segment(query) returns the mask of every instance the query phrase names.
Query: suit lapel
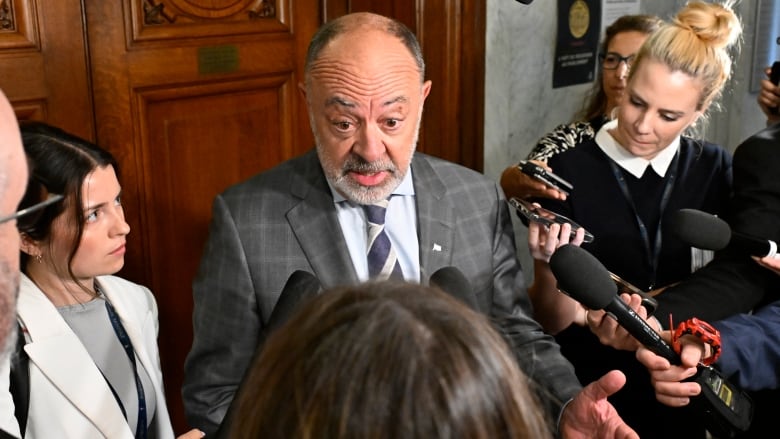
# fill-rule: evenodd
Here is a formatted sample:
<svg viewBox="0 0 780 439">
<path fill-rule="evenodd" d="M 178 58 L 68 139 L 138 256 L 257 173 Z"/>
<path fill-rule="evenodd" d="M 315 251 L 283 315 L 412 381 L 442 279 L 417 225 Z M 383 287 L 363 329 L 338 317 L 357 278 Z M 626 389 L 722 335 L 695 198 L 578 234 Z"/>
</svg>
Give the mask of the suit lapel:
<svg viewBox="0 0 780 439">
<path fill-rule="evenodd" d="M 127 422 L 103 376 L 80 341 L 45 295 L 24 275 L 21 280 L 23 285 L 18 304 L 18 314 L 28 331 L 32 340 L 25 348 L 30 360 L 75 407 L 107 437 L 118 438 L 133 438 Z M 74 418 L 64 420 L 75 424 L 83 424 L 83 419 Z"/>
<path fill-rule="evenodd" d="M 412 162 L 412 169 L 418 219 L 421 274 L 421 281 L 427 284 L 427 279 L 436 271 L 441 268 L 452 264 L 456 214 L 455 206 L 446 196 L 447 188 L 430 165 L 426 156 L 416 153 Z"/>
<path fill-rule="evenodd" d="M 291 193 L 301 201 L 285 215 L 306 257 L 323 287 L 357 283 L 358 279 L 344 239 L 333 239 L 333 236 L 343 237 L 330 190 L 314 151 L 309 154 L 302 170 L 303 178 L 292 180 Z"/>
</svg>

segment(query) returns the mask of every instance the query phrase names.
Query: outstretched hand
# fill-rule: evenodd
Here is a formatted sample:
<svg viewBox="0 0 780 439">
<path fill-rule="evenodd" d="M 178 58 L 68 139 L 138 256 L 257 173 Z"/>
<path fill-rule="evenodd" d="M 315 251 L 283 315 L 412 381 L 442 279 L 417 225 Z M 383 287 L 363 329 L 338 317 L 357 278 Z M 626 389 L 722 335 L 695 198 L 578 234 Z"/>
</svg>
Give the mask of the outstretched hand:
<svg viewBox="0 0 780 439">
<path fill-rule="evenodd" d="M 625 375 L 621 371 L 613 370 L 603 376 L 598 380 L 585 387 L 566 407 L 562 415 L 559 428 L 561 435 L 564 439 L 582 439 L 601 438 L 638 439 L 639 435 L 624 422 L 607 398 L 622 388 L 626 381 Z"/>
<path fill-rule="evenodd" d="M 773 84 L 768 78 L 772 69 L 766 68 L 764 73 L 768 76 L 761 81 L 761 89 L 757 97 L 758 104 L 767 117 L 767 124 L 770 125 L 774 123 L 780 122 L 780 113 L 774 113 L 769 109 L 780 107 L 780 85 Z"/>
</svg>

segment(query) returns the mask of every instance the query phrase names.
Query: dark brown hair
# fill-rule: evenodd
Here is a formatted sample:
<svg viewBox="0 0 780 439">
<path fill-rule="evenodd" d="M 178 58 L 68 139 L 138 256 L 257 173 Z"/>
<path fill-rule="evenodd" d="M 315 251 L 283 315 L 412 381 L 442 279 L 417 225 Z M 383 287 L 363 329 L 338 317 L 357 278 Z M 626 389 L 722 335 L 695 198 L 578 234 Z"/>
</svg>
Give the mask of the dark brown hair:
<svg viewBox="0 0 780 439">
<path fill-rule="evenodd" d="M 497 439 L 504 438 L 551 438 L 550 428 L 525 375 L 519 369 L 505 342 L 486 318 L 437 289 L 408 283 L 383 282 L 329 290 L 305 303 L 285 325 L 272 334 L 250 370 L 240 393 L 231 438 L 350 439 L 431 438 Z"/>
<path fill-rule="evenodd" d="M 83 213 L 82 186 L 87 176 L 98 168 L 112 166 L 119 179 L 119 171 L 116 160 L 109 152 L 88 141 L 42 122 L 27 121 L 20 123 L 23 144 L 30 168 L 27 190 L 20 204 L 19 209 L 26 208 L 44 200 L 50 194 L 62 194 L 63 199 L 43 209 L 40 213 L 21 218 L 16 222 L 19 231 L 34 241 L 46 241 L 51 235 L 52 224 L 58 216 L 68 211 L 68 206 L 73 206 L 69 220 L 76 227 L 67 261 L 68 276 L 80 284 L 71 269 L 71 262 L 80 245 L 85 219 Z M 21 251 L 21 267 L 24 272 L 30 256 Z"/>
</svg>

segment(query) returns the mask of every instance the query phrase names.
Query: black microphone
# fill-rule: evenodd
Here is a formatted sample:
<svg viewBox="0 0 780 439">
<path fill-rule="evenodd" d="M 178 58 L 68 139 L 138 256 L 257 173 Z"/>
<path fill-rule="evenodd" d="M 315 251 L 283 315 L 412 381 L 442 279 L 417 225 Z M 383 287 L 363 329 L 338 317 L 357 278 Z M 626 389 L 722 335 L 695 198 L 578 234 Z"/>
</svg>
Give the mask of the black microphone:
<svg viewBox="0 0 780 439">
<path fill-rule="evenodd" d="M 322 286 L 316 276 L 304 270 L 297 270 L 291 274 L 280 293 L 279 297 L 269 317 L 266 327 L 266 333 L 270 333 L 285 323 L 292 314 L 295 308 L 303 301 L 318 294 Z"/>
<path fill-rule="evenodd" d="M 553 254 L 550 260 L 550 267 L 557 280 L 559 289 L 588 308 L 596 310 L 604 310 L 616 319 L 618 323 L 642 344 L 658 355 L 664 357 L 673 364 L 680 364 L 679 355 L 646 322 L 617 295 L 618 288 L 609 271 L 591 254 L 578 246 L 567 244 L 558 248 Z"/>
<path fill-rule="evenodd" d="M 458 268 L 452 266 L 448 266 L 439 269 L 430 276 L 429 285 L 437 287 L 468 306 L 475 311 L 479 310 L 470 282 Z"/>
<path fill-rule="evenodd" d="M 711 214 L 695 209 L 682 209 L 673 213 L 671 220 L 671 229 L 681 240 L 690 245 L 698 248 L 716 251 L 729 247 L 734 248 L 753 256 L 764 257 L 777 255 L 778 245 L 773 241 L 734 231 L 730 227 L 725 221 Z"/>
<path fill-rule="evenodd" d="M 275 305 L 264 328 L 259 335 L 258 344 L 253 355 L 253 359 L 249 362 L 250 367 L 260 355 L 269 335 L 285 323 L 293 313 L 298 305 L 302 302 L 317 295 L 321 289 L 321 283 L 313 274 L 303 270 L 297 270 L 292 273 L 283 287 Z M 244 383 L 249 370 L 248 368 L 237 389 L 222 421 L 213 435 L 209 435 L 207 439 L 227 439 L 232 428 L 234 412 L 238 403 L 240 392 L 246 389 Z"/>
<path fill-rule="evenodd" d="M 602 309 L 611 314 L 623 328 L 647 348 L 675 365 L 682 364 L 679 355 L 639 316 L 616 295 L 617 288 L 608 271 L 593 255 L 577 246 L 570 244 L 566 244 L 555 251 L 550 260 L 550 266 L 558 282 L 558 288 L 590 309 Z M 753 415 L 753 402 L 749 395 L 731 383 L 714 368 L 700 363 L 694 376 L 686 380 L 697 382 L 701 387 L 701 394 L 691 398 L 691 406 L 702 419 L 706 429 L 715 437 L 732 438 L 747 431 L 751 423 Z"/>
</svg>

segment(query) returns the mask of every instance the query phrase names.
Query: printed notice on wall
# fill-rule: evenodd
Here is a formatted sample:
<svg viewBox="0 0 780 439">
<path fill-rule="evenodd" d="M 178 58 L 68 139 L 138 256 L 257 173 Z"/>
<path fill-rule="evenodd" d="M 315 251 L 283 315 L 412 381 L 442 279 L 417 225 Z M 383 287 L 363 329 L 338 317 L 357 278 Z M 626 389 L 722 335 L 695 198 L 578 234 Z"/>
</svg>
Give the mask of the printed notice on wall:
<svg viewBox="0 0 780 439">
<path fill-rule="evenodd" d="M 557 7 L 558 21 L 557 37 L 553 75 L 553 88 L 557 88 L 590 82 L 594 79 L 600 33 L 601 9 L 601 0 L 558 0 Z"/>
<path fill-rule="evenodd" d="M 607 26 L 623 15 L 634 15 L 640 13 L 640 0 L 603 0 L 602 9 L 601 34 L 603 38 Z"/>
</svg>

